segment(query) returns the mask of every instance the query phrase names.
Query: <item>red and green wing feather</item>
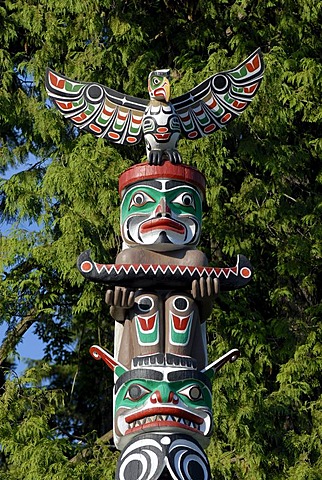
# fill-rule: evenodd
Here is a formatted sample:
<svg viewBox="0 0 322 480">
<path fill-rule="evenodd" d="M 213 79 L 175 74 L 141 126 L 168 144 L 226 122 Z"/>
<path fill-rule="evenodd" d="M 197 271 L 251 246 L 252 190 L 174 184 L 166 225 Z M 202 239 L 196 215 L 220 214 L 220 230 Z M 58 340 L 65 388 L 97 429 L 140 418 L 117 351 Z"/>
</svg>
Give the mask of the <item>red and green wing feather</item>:
<svg viewBox="0 0 322 480">
<path fill-rule="evenodd" d="M 142 137 L 142 122 L 144 114 L 148 101 L 123 94 L 97 83 L 83 83 L 71 80 L 48 68 L 46 75 L 46 89 L 49 96 L 62 114 L 66 118 L 77 127 L 93 134 L 97 137 L 105 138 L 110 141 L 121 144 L 134 145 L 138 143 Z"/>
<path fill-rule="evenodd" d="M 189 139 L 196 139 L 212 133 L 216 130 L 225 126 L 244 111 L 253 99 L 260 85 L 264 71 L 264 65 L 260 49 L 256 49 L 248 58 L 235 68 L 231 70 L 218 73 L 210 77 L 187 93 L 174 99 L 171 101 L 180 120 L 183 135 Z"/>
</svg>

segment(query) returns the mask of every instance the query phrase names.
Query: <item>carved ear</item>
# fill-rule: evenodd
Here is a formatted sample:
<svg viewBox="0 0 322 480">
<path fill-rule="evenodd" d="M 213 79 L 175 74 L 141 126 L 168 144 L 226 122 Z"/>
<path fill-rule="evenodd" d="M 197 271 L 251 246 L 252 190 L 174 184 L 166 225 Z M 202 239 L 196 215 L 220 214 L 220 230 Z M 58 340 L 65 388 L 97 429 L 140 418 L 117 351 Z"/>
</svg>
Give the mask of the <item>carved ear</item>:
<svg viewBox="0 0 322 480">
<path fill-rule="evenodd" d="M 95 360 L 100 360 L 101 358 L 116 375 L 118 377 L 119 377 L 128 370 L 126 367 L 119 362 L 115 360 L 113 356 L 111 354 L 101 347 L 96 345 L 92 345 L 90 349 L 90 353 Z"/>
<path fill-rule="evenodd" d="M 205 374 L 211 379 L 213 378 L 214 374 L 222 368 L 228 361 L 231 363 L 236 361 L 240 355 L 240 351 L 237 349 L 232 349 L 221 357 L 204 368 L 204 369 L 200 371 Z"/>
</svg>

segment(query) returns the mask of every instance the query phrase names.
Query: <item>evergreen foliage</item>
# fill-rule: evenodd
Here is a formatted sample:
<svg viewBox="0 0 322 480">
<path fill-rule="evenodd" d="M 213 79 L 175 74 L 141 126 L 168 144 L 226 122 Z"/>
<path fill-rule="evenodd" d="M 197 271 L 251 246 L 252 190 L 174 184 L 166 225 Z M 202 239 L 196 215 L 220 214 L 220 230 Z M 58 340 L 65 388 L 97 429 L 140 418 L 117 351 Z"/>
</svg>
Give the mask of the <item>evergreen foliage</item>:
<svg viewBox="0 0 322 480">
<path fill-rule="evenodd" d="M 255 268 L 255 280 L 243 290 L 221 295 L 208 322 L 209 358 L 213 360 L 232 347 L 241 349 L 242 359 L 220 371 L 214 382 L 214 432 L 208 454 L 215 479 L 322 479 L 322 401 L 321 392 L 322 344 L 322 222 L 321 124 L 322 120 L 322 2 L 318 0 L 72 0 L 2 0 L 0 6 L 0 214 L 4 234 L 0 239 L 0 321 L 8 325 L 8 334 L 0 349 L 3 371 L 0 410 L 0 480 L 113 479 L 116 454 L 104 435 L 111 427 L 112 403 L 112 375 L 88 356 L 89 346 L 96 342 L 112 350 L 113 322 L 104 303 L 104 288 L 84 281 L 75 267 L 77 255 L 90 247 L 94 259 L 111 264 L 120 248 L 117 182 L 121 171 L 144 158 L 145 146 L 120 148 L 74 130 L 49 103 L 43 86 L 46 66 L 77 80 L 95 81 L 133 95 L 147 98 L 146 77 L 154 67 L 173 69 L 172 95 L 179 95 L 217 71 L 234 67 L 260 45 L 267 69 L 259 93 L 249 109 L 225 130 L 195 142 L 181 141 L 179 146 L 184 162 L 197 166 L 207 177 L 207 202 L 201 247 L 214 265 L 232 265 L 238 252 L 247 256 Z M 35 325 L 37 334 L 46 343 L 46 356 L 21 378 L 13 378 L 9 373 L 17 342 L 30 325 Z M 5 174 L 11 167 L 18 170 L 8 179 Z"/>
</svg>

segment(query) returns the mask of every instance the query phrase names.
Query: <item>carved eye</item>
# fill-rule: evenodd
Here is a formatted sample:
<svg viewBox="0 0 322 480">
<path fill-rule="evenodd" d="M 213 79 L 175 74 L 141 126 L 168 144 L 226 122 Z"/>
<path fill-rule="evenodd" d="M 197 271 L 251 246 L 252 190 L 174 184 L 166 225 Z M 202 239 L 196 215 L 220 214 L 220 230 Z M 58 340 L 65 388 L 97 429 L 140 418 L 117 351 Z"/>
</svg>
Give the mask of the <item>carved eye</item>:
<svg viewBox="0 0 322 480">
<path fill-rule="evenodd" d="M 155 202 L 154 199 L 144 192 L 141 191 L 139 192 L 134 193 L 131 199 L 129 208 L 131 208 L 133 206 L 137 207 L 141 207 L 150 202 Z"/>
<path fill-rule="evenodd" d="M 154 77 L 152 81 L 154 85 L 158 85 L 160 83 L 160 79 L 156 77 Z"/>
<path fill-rule="evenodd" d="M 141 399 L 144 396 L 151 392 L 150 390 L 146 388 L 139 384 L 132 384 L 128 389 L 124 397 L 126 399 L 128 399 L 132 401 L 137 401 Z"/>
<path fill-rule="evenodd" d="M 173 304 L 176 309 L 181 312 L 184 312 L 188 310 L 189 304 L 188 300 L 185 297 L 179 296 L 174 299 Z"/>
<path fill-rule="evenodd" d="M 138 302 L 138 309 L 142 312 L 147 313 L 151 311 L 154 306 L 154 302 L 152 298 L 147 296 L 143 296 L 145 297 L 141 297 Z"/>
<path fill-rule="evenodd" d="M 196 384 L 192 385 L 191 385 L 178 392 L 180 394 L 185 396 L 190 400 L 194 401 L 198 401 L 203 399 L 203 395 L 200 387 Z"/>
<path fill-rule="evenodd" d="M 191 207 L 195 208 L 195 203 L 193 195 L 189 193 L 185 192 L 176 197 L 172 202 L 186 207 Z"/>
</svg>

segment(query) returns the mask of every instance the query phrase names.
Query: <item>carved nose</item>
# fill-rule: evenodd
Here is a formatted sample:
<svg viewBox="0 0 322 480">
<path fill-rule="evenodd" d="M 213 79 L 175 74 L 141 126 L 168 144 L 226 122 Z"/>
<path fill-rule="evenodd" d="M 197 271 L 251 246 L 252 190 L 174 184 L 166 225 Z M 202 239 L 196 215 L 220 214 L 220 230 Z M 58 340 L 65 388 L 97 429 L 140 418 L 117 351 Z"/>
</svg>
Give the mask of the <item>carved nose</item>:
<svg viewBox="0 0 322 480">
<path fill-rule="evenodd" d="M 155 215 L 157 217 L 171 217 L 171 210 L 167 204 L 166 200 L 165 198 L 161 198 L 161 199 L 157 207 L 156 206 Z"/>
<path fill-rule="evenodd" d="M 167 403 L 178 404 L 179 400 L 179 399 L 175 392 L 172 391 L 162 392 L 163 394 L 158 390 L 156 390 L 156 391 L 152 393 L 151 398 L 150 396 L 151 403 L 155 404 L 158 403 Z"/>
</svg>

